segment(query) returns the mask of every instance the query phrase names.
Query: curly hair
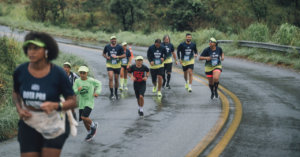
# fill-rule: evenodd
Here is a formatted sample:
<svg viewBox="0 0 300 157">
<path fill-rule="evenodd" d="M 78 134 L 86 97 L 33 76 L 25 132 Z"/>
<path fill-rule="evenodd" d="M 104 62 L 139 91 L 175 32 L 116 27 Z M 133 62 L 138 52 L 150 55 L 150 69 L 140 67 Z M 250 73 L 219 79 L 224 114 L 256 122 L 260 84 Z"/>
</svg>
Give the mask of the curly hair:
<svg viewBox="0 0 300 157">
<path fill-rule="evenodd" d="M 24 43 L 25 42 L 28 40 L 35 40 L 37 39 L 46 44 L 45 49 L 48 50 L 48 56 L 47 60 L 49 61 L 53 60 L 57 58 L 59 53 L 59 49 L 57 43 L 53 38 L 52 36 L 46 33 L 42 32 L 29 32 L 25 37 Z M 23 46 L 24 53 L 27 55 L 27 52 L 28 46 Z"/>
</svg>

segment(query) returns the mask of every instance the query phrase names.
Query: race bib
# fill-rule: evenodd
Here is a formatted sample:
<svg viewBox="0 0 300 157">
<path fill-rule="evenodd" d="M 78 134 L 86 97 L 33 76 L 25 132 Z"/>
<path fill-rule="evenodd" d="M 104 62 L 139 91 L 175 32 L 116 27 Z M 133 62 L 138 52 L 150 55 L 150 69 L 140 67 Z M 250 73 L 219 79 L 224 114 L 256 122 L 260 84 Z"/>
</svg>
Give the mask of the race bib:
<svg viewBox="0 0 300 157">
<path fill-rule="evenodd" d="M 161 64 L 161 59 L 155 59 L 155 65 L 157 65 Z"/>
<path fill-rule="evenodd" d="M 212 66 L 216 66 L 218 63 L 218 59 L 212 59 L 211 64 L 212 62 Z"/>
<path fill-rule="evenodd" d="M 122 64 L 127 64 L 128 62 L 127 58 L 123 58 L 122 60 Z"/>
<path fill-rule="evenodd" d="M 184 57 L 184 61 L 190 61 L 190 56 L 189 55 L 185 55 Z"/>
<path fill-rule="evenodd" d="M 117 59 L 112 59 L 111 62 L 113 65 L 117 64 Z"/>
</svg>

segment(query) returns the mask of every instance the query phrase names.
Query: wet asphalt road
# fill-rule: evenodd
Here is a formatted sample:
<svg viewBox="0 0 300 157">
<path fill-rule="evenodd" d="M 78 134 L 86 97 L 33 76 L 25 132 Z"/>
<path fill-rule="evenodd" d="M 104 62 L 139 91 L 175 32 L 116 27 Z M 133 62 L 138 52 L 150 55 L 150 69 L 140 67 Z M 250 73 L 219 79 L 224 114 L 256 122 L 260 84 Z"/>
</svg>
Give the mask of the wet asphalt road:
<svg viewBox="0 0 300 157">
<path fill-rule="evenodd" d="M 99 122 L 100 126 L 97 135 L 94 140 L 88 143 L 83 141 L 86 132 L 81 122 L 79 128 L 79 133 L 77 137 L 70 137 L 65 145 L 62 156 L 184 156 L 205 136 L 216 121 L 220 113 L 221 105 L 219 101 L 212 101 L 208 99 L 209 95 L 209 89 L 202 84 L 194 81 L 193 86 L 194 93 L 187 93 L 183 88 L 183 78 L 181 74 L 173 73 L 171 82 L 173 88 L 170 90 L 163 90 L 164 96 L 160 102 L 155 95 L 151 93 L 151 78 L 147 83 L 147 89 L 145 99 L 145 112 L 146 116 L 143 120 L 137 116 L 137 107 L 132 88 L 132 82 L 129 83 L 129 92 L 121 95 L 123 100 L 108 100 L 109 92 L 104 58 L 101 58 L 101 51 L 91 52 L 94 50 L 84 50 L 63 44 L 62 50 L 84 56 L 92 68 L 97 79 L 101 81 L 103 85 L 103 90 L 100 97 L 96 99 L 96 105 L 95 109 L 92 113 L 91 118 Z M 223 72 L 220 78 L 220 84 L 235 94 L 241 101 L 243 108 L 242 120 L 238 129 L 221 156 L 234 156 L 238 157 L 243 156 L 268 156 L 272 157 L 291 156 L 300 156 L 300 91 L 299 87 L 300 81 L 300 77 L 299 73 L 259 63 L 253 63 L 242 59 L 226 58 L 223 64 Z M 7 141 L 0 143 L 0 156 L 18 156 L 18 144 L 15 137 Z M 194 73 L 204 76 L 204 62 L 196 61 Z M 146 51 L 140 51 L 143 47 L 138 50 L 133 47 L 134 54 L 140 54 L 146 57 Z"/>
</svg>

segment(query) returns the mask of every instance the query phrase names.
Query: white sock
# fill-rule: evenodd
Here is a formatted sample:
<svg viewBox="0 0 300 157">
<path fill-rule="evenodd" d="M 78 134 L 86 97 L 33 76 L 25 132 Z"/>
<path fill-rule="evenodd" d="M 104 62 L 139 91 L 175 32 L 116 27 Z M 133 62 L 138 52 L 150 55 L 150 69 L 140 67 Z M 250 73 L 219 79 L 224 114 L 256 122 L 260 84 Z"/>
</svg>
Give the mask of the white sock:
<svg viewBox="0 0 300 157">
<path fill-rule="evenodd" d="M 189 84 L 189 88 L 193 87 L 192 86 L 192 84 Z"/>
<path fill-rule="evenodd" d="M 188 83 L 188 81 L 184 81 L 187 83 Z"/>
<path fill-rule="evenodd" d="M 139 108 L 140 109 L 141 109 L 140 105 Z"/>
<path fill-rule="evenodd" d="M 143 112 L 143 107 L 140 107 L 140 112 Z"/>
<path fill-rule="evenodd" d="M 88 134 L 91 134 L 91 130 L 90 131 L 89 129 Z"/>
<path fill-rule="evenodd" d="M 95 125 L 93 121 L 91 125 L 90 126 L 90 127 L 94 127 Z"/>
</svg>

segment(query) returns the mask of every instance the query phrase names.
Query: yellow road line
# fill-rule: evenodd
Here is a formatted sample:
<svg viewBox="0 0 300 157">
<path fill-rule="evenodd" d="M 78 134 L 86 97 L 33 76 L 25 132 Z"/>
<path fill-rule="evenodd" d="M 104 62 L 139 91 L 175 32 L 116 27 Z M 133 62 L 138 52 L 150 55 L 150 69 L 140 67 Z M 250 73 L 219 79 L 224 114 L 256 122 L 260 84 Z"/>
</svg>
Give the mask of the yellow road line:
<svg viewBox="0 0 300 157">
<path fill-rule="evenodd" d="M 235 112 L 233 120 L 230 125 L 223 137 L 221 139 L 211 152 L 209 153 L 207 157 L 216 157 L 220 155 L 228 144 L 231 139 L 236 131 L 241 121 L 242 117 L 242 105 L 240 101 L 236 95 L 231 92 L 227 89 L 220 85 L 219 84 L 219 89 L 223 90 L 226 93 L 233 99 L 235 107 Z M 205 80 L 207 80 L 207 79 L 199 75 L 195 74 L 194 75 L 201 78 Z"/>
</svg>

